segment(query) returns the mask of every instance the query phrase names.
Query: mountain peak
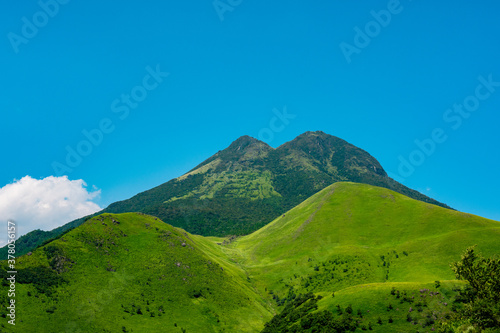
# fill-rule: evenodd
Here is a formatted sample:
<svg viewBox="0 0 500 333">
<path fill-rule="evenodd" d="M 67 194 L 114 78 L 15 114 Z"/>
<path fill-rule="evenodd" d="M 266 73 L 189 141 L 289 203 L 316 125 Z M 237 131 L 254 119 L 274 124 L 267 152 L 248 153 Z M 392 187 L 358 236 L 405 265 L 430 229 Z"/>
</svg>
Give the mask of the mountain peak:
<svg viewBox="0 0 500 333">
<path fill-rule="evenodd" d="M 240 137 L 236 140 L 231 143 L 227 148 L 214 155 L 223 160 L 230 161 L 244 161 L 257 159 L 266 156 L 269 151 L 274 149 L 267 144 L 261 141 L 247 135 Z"/>
<path fill-rule="evenodd" d="M 355 181 L 362 182 L 359 178 L 353 177 L 352 172 L 357 173 L 361 170 L 362 173 L 371 172 L 383 177 L 388 176 L 377 160 L 367 152 L 338 137 L 319 131 L 312 132 L 308 131 L 298 136 L 293 140 L 282 145 L 278 149 L 285 151 L 287 155 L 295 152 L 304 157 L 310 160 L 320 169 L 323 167 L 332 167 L 350 174 L 348 178 Z"/>
<path fill-rule="evenodd" d="M 269 146 L 265 143 L 259 140 L 247 135 L 245 135 L 240 137 L 231 143 L 227 149 L 245 150 L 246 149 L 251 146 L 257 145 L 260 146 Z"/>
<path fill-rule="evenodd" d="M 226 148 L 218 152 L 214 155 L 200 164 L 190 171 L 188 173 L 207 165 L 212 162 L 218 160 L 223 163 L 218 168 L 226 168 L 228 163 L 231 165 L 244 163 L 245 164 L 250 161 L 264 158 L 273 148 L 264 142 L 247 135 L 243 135 L 234 141 Z"/>
<path fill-rule="evenodd" d="M 341 141 L 345 142 L 345 141 L 335 136 L 326 133 L 322 131 L 308 131 L 304 133 L 303 133 L 296 137 L 293 141 L 297 140 L 298 141 L 306 139 L 312 140 L 310 139 L 324 139 L 322 140 L 329 139 L 341 140 Z"/>
<path fill-rule="evenodd" d="M 305 136 L 332 136 L 322 131 L 318 130 L 319 131 L 307 131 L 304 133 L 298 136 L 298 137 Z"/>
</svg>

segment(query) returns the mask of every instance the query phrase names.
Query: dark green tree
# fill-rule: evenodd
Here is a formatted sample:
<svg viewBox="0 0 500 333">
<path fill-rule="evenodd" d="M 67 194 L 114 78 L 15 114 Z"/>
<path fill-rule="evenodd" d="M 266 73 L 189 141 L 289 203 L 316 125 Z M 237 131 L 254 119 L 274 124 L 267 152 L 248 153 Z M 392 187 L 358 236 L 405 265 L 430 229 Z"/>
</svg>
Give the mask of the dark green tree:
<svg viewBox="0 0 500 333">
<path fill-rule="evenodd" d="M 440 332 L 450 332 L 459 331 L 471 326 L 478 331 L 488 330 L 491 332 L 497 332 L 500 327 L 500 259 L 496 257 L 486 258 L 476 253 L 475 246 L 467 248 L 460 261 L 451 264 L 451 267 L 458 279 L 467 281 L 469 285 L 460 290 L 456 302 L 463 304 L 456 306 L 456 313 L 449 321 L 440 323 Z"/>
</svg>

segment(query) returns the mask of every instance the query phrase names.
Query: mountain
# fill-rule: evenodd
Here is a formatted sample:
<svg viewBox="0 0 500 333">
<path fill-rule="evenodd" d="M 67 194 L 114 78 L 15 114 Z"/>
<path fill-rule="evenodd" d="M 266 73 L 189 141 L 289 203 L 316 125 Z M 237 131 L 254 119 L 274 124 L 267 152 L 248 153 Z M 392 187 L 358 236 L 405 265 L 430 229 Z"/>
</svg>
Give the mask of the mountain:
<svg viewBox="0 0 500 333">
<path fill-rule="evenodd" d="M 376 159 L 366 152 L 341 139 L 318 131 L 305 133 L 275 149 L 265 143 L 245 135 L 236 140 L 226 149 L 217 153 L 184 175 L 126 200 L 112 204 L 104 211 L 114 213 L 138 211 L 156 216 L 169 223 L 196 234 L 217 236 L 249 234 L 325 187 L 337 181 L 351 181 L 385 187 L 419 200 L 447 207 L 447 206 L 406 187 L 390 178 Z"/>
<path fill-rule="evenodd" d="M 365 151 L 339 138 L 318 131 L 305 133 L 275 149 L 263 142 L 248 136 L 240 137 L 228 147 L 209 158 L 184 175 L 144 192 L 140 193 L 129 199 L 112 204 L 100 213 L 141 212 L 158 217 L 169 224 L 182 228 L 194 234 L 215 236 L 242 235 L 251 233 L 327 186 L 339 181 L 349 181 L 369 184 L 388 188 L 415 199 L 445 207 L 449 207 L 403 185 L 390 178 L 377 160 Z M 81 218 L 50 232 L 34 232 L 20 238 L 18 248 L 19 253 L 24 254 L 47 240 L 60 234 L 82 223 L 85 219 Z M 8 248 L 4 247 L 1 254 L 5 257 Z"/>
<path fill-rule="evenodd" d="M 456 280 L 448 264 L 459 259 L 465 247 L 476 244 L 479 251 L 487 255 L 500 253 L 500 223 L 415 200 L 388 189 L 359 183 L 339 182 L 325 188 L 250 235 L 226 238 L 197 236 L 162 222 L 156 217 L 135 213 L 113 214 L 106 213 L 89 219 L 81 225 L 27 255 L 17 258 L 16 311 L 17 322 L 15 328 L 2 321 L 0 331 L 19 332 L 224 332 L 282 332 L 282 328 L 301 331 L 328 320 L 362 330 L 370 328 L 376 332 L 411 332 L 430 330 L 434 318 L 450 314 L 456 289 L 464 283 Z M 2 261 L 0 271 L 2 282 L 0 316 L 7 316 L 7 261 Z"/>
</svg>

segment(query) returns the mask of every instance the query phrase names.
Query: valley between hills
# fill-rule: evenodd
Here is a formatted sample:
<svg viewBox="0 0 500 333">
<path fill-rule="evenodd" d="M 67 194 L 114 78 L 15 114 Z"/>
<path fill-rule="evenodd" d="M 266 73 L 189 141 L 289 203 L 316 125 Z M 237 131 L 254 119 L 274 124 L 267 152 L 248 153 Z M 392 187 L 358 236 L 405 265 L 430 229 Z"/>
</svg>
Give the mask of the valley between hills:
<svg viewBox="0 0 500 333">
<path fill-rule="evenodd" d="M 185 175 L 86 218 L 26 249 L 27 253 L 17 258 L 16 325 L 1 324 L 0 332 L 336 332 L 359 331 L 388 332 L 429 332 L 443 329 L 442 323 L 449 322 L 448 328 L 458 331 L 474 325 L 454 315 L 464 307 L 459 301 L 469 283 L 457 277 L 450 264 L 460 261 L 465 250 L 474 245 L 477 252 L 488 258 L 500 254 L 500 223 L 451 209 L 390 179 L 376 160 L 367 153 L 339 139 L 320 132 L 309 132 L 276 149 L 244 136 Z M 0 272 L 3 280 L 0 313 L 3 318 L 7 318 L 7 263 L 2 261 Z M 487 286 L 498 287 L 498 261 L 493 261 Z M 484 303 L 484 309 L 493 309 L 493 324 L 498 318 L 498 305 Z M 495 294 L 480 299 L 495 300 Z"/>
</svg>

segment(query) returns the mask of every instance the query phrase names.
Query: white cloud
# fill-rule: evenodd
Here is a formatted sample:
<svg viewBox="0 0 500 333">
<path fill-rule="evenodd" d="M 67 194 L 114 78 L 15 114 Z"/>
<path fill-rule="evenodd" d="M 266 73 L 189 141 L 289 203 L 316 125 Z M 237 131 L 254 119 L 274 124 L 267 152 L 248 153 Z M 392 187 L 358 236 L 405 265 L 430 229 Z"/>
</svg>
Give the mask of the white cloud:
<svg viewBox="0 0 500 333">
<path fill-rule="evenodd" d="M 14 221 L 16 225 L 16 236 L 19 237 L 35 229 L 51 230 L 73 220 L 93 213 L 102 209 L 92 200 L 100 195 L 100 189 L 89 192 L 86 188 L 87 184 L 82 180 L 69 180 L 67 176 L 59 177 L 50 176 L 43 179 L 35 179 L 27 175 L 21 179 L 6 185 L 0 189 L 0 247 L 5 245 L 7 241 L 7 221 Z"/>
</svg>

